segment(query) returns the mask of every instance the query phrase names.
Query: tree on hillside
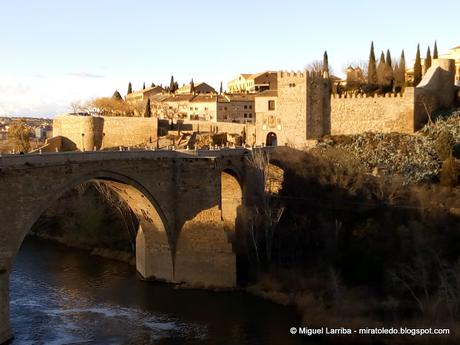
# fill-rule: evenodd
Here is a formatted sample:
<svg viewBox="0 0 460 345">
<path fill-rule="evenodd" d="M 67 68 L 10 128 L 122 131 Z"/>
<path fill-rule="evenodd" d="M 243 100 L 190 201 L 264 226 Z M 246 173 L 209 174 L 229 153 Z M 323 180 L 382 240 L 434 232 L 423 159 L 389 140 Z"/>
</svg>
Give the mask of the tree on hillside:
<svg viewBox="0 0 460 345">
<path fill-rule="evenodd" d="M 192 77 L 190 85 L 190 93 L 194 94 L 195 92 L 195 87 L 194 82 Z"/>
<path fill-rule="evenodd" d="M 119 101 L 123 101 L 123 99 L 121 95 L 117 89 L 112 96 L 112 98 Z"/>
<path fill-rule="evenodd" d="M 172 93 L 174 93 L 176 89 L 175 88 L 176 84 L 174 80 L 174 78 L 172 75 L 171 78 L 169 87 L 169 91 Z"/>
<path fill-rule="evenodd" d="M 131 82 L 129 82 L 128 87 L 127 93 L 128 95 L 132 93 L 132 86 Z"/>
<path fill-rule="evenodd" d="M 8 138 L 11 143 L 16 151 L 27 152 L 30 150 L 30 130 L 25 120 L 21 118 L 20 120 L 16 120 L 11 123 L 9 129 L 8 134 Z"/>
<path fill-rule="evenodd" d="M 403 50 L 398 64 L 395 67 L 394 74 L 395 84 L 394 84 L 396 93 L 397 92 L 401 92 L 403 89 L 405 85 L 405 72 L 406 68 L 404 50 Z"/>
<path fill-rule="evenodd" d="M 373 42 L 371 42 L 370 57 L 369 55 L 368 72 L 367 74 L 368 78 L 368 84 L 370 88 L 374 88 L 378 83 L 377 71 L 375 54 L 374 51 L 374 47 Z"/>
<path fill-rule="evenodd" d="M 133 108 L 135 103 L 129 103 L 122 100 L 116 99 L 112 97 L 104 97 L 102 98 L 98 98 L 94 99 L 89 102 L 88 106 L 91 110 L 91 113 L 93 113 L 104 116 L 133 116 L 134 113 Z"/>
<path fill-rule="evenodd" d="M 392 60 L 391 56 L 390 51 L 391 50 L 387 49 L 385 64 L 384 79 L 385 92 L 391 92 L 393 91 L 394 81 L 394 75 L 392 65 Z"/>
<path fill-rule="evenodd" d="M 385 79 L 386 65 L 385 56 L 382 50 L 377 70 L 377 83 L 378 85 L 380 90 L 382 90 L 385 85 Z"/>
<path fill-rule="evenodd" d="M 416 58 L 415 60 L 413 74 L 414 72 L 414 86 L 417 86 L 420 82 L 422 78 L 422 70 L 420 52 L 420 48 L 418 43 L 417 48 Z"/>
<path fill-rule="evenodd" d="M 152 81 L 151 86 L 152 89 L 153 87 L 154 89 L 155 85 Z"/>
<path fill-rule="evenodd" d="M 387 49 L 386 56 L 386 60 L 385 60 L 387 65 L 390 67 L 392 67 L 392 61 L 390 51 L 391 50 Z"/>
<path fill-rule="evenodd" d="M 148 98 L 146 104 L 144 112 L 144 117 L 151 117 L 151 107 L 150 98 Z"/>
<path fill-rule="evenodd" d="M 143 84 L 143 90 L 145 90 L 146 86 L 145 85 L 145 81 Z"/>
<path fill-rule="evenodd" d="M 438 59 L 438 54 L 437 41 L 435 40 L 434 44 L 433 55 L 433 59 Z"/>
<path fill-rule="evenodd" d="M 431 55 L 430 48 L 428 45 L 426 56 L 424 63 L 424 66 L 425 74 L 431 66 L 432 60 Z"/>
<path fill-rule="evenodd" d="M 328 56 L 327 51 L 325 51 L 323 57 L 323 61 L 322 72 L 325 73 L 329 74 L 329 73 Z"/>
<path fill-rule="evenodd" d="M 312 61 L 306 65 L 305 69 L 312 72 L 322 72 L 323 70 L 323 61 L 319 60 L 314 60 Z"/>
<path fill-rule="evenodd" d="M 69 106 L 73 114 L 84 113 L 88 112 L 87 105 L 83 102 L 81 100 L 77 100 L 72 102 L 71 102 Z"/>
</svg>

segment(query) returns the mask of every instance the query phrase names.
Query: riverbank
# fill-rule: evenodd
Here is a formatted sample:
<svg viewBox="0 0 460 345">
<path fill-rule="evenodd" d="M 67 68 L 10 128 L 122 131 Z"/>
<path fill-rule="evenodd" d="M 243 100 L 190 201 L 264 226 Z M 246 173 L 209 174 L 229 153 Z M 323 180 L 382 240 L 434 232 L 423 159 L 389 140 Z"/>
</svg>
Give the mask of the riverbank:
<svg viewBox="0 0 460 345">
<path fill-rule="evenodd" d="M 27 236 L 34 238 L 37 238 L 61 244 L 71 248 L 75 248 L 87 251 L 91 255 L 97 256 L 117 261 L 126 263 L 132 266 L 136 266 L 135 257 L 133 253 L 127 251 L 117 250 L 105 248 L 92 247 L 83 243 L 74 242 L 64 237 L 58 237 L 50 235 L 43 233 L 32 233 Z"/>
</svg>

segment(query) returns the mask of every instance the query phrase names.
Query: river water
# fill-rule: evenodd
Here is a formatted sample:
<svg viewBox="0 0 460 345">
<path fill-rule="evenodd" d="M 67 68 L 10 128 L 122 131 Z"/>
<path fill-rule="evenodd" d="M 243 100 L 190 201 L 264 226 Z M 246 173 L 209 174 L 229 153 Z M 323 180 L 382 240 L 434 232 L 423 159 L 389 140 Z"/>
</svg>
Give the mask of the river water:
<svg viewBox="0 0 460 345">
<path fill-rule="evenodd" d="M 233 345 L 291 345 L 300 344 L 303 338 L 289 334 L 290 327 L 300 325 L 300 320 L 293 309 L 280 306 L 245 293 L 237 292 L 225 292 L 215 293 L 203 291 L 174 289 L 173 285 L 137 280 L 134 267 L 118 262 L 89 255 L 87 252 L 36 239 L 27 239 L 23 244 L 15 263 L 10 282 L 11 320 L 15 336 L 12 345 L 67 344 L 151 344 L 174 345 L 179 344 L 202 345 L 206 344 Z"/>
</svg>

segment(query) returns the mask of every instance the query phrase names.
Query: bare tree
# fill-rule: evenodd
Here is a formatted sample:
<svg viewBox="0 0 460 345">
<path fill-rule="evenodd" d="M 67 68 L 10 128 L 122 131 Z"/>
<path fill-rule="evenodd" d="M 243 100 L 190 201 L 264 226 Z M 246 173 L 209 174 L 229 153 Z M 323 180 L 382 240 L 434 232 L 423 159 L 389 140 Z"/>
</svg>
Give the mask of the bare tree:
<svg viewBox="0 0 460 345">
<path fill-rule="evenodd" d="M 308 70 L 314 72 L 322 72 L 323 70 L 323 61 L 319 60 L 314 60 L 310 62 L 304 67 Z"/>
<path fill-rule="evenodd" d="M 88 104 L 80 100 L 75 100 L 69 104 L 69 108 L 70 108 L 73 114 L 83 113 L 87 113 L 88 111 Z"/>
<path fill-rule="evenodd" d="M 247 158 L 249 165 L 255 170 L 255 181 L 257 188 L 264 192 L 259 196 L 258 204 L 253 211 L 253 219 L 251 229 L 251 234 L 257 255 L 260 255 L 256 243 L 257 236 L 256 231 L 258 225 L 262 226 L 265 245 L 265 254 L 268 263 L 271 259 L 274 235 L 281 218 L 286 208 L 279 203 L 279 199 L 274 196 L 274 188 L 275 184 L 279 184 L 279 181 L 274 181 L 273 175 L 270 170 L 273 167 L 270 163 L 270 152 L 265 149 L 254 149 Z"/>
<path fill-rule="evenodd" d="M 95 180 L 87 183 L 95 188 L 108 204 L 112 206 L 120 215 L 123 221 L 126 230 L 130 239 L 130 242 L 133 252 L 135 252 L 135 245 L 137 229 L 136 229 L 134 216 L 128 204 L 122 199 L 119 196 L 114 190 L 105 183 L 101 181 Z"/>
</svg>

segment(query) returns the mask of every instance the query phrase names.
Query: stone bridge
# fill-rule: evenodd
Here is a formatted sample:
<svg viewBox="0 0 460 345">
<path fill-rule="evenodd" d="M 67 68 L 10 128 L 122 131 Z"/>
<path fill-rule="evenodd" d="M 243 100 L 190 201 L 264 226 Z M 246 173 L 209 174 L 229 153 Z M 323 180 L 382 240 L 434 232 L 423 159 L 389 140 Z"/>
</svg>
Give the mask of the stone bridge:
<svg viewBox="0 0 460 345">
<path fill-rule="evenodd" d="M 253 183 L 247 183 L 254 172 L 247 163 L 246 156 L 251 153 L 244 149 L 224 149 L 213 151 L 142 151 L 80 152 L 0 156 L 0 344 L 12 337 L 9 321 L 9 274 L 15 257 L 24 238 L 41 214 L 66 192 L 82 183 L 93 180 L 102 181 L 114 190 L 131 208 L 138 219 L 139 225 L 136 240 L 136 268 L 142 277 L 163 280 L 169 282 L 183 282 L 198 286 L 232 287 L 236 285 L 236 231 L 242 223 L 243 207 L 252 203 L 259 192 Z"/>
</svg>

